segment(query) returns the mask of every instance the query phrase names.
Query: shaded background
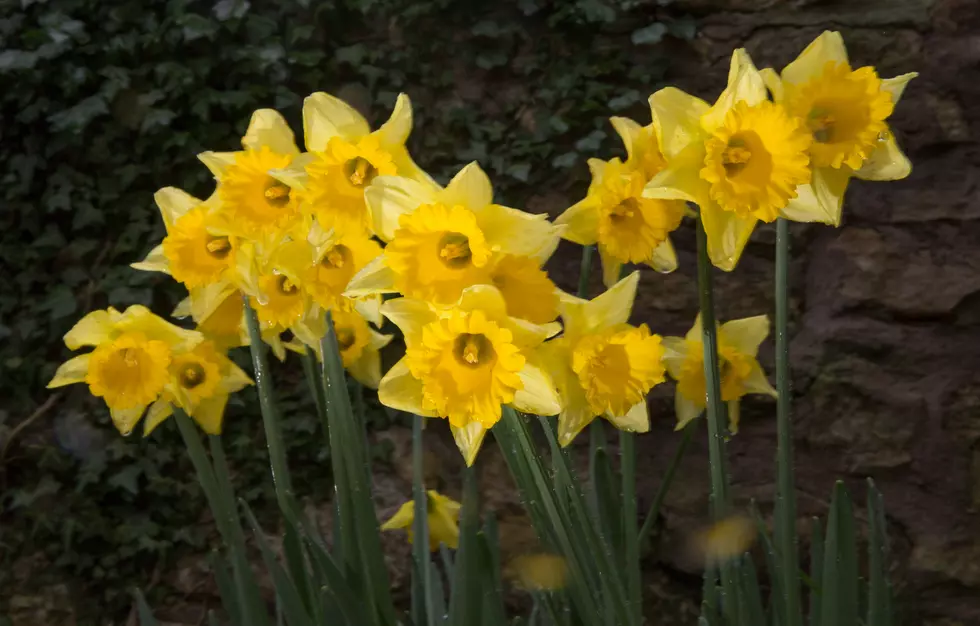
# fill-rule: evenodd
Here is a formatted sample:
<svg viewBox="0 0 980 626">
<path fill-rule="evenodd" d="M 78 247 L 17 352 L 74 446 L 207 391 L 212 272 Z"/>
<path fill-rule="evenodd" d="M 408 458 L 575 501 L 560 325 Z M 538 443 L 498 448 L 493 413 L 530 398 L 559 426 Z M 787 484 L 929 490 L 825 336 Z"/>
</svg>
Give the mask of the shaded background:
<svg viewBox="0 0 980 626">
<path fill-rule="evenodd" d="M 589 179 L 584 159 L 623 154 L 606 118 L 618 113 L 648 124 L 647 95 L 667 82 L 711 100 L 721 90 L 732 48 L 745 45 L 759 66 L 783 66 L 825 27 L 842 30 L 855 65 L 875 64 L 883 77 L 919 70 L 890 123 L 915 165 L 905 182 L 852 184 L 841 229 L 802 225 L 794 231 L 792 326 L 801 524 L 825 510 L 834 478 L 843 478 L 862 501 L 864 477 L 874 477 L 886 498 L 903 623 L 936 626 L 980 624 L 980 237 L 980 155 L 974 139 L 980 111 L 980 5 L 972 0 L 517 0 L 458 2 L 439 0 L 252 1 L 0 0 L 0 515 L 0 624 L 125 624 L 131 616 L 130 586 L 148 587 L 151 602 L 177 623 L 194 624 L 215 600 L 204 559 L 215 533 L 174 429 L 161 427 L 148 442 L 110 431 L 105 408 L 80 388 L 53 394 L 43 387 L 67 353 L 59 338 L 86 310 L 142 303 L 165 315 L 182 295 L 167 277 L 129 270 L 164 234 L 151 194 L 166 184 L 207 195 L 211 184 L 196 152 L 234 149 L 253 108 L 277 107 L 298 129 L 302 97 L 318 89 L 344 97 L 377 123 L 385 118 L 399 90 L 412 96 L 417 118 L 410 145 L 419 163 L 444 182 L 462 164 L 476 159 L 490 172 L 500 202 L 554 216 L 583 195 Z M 699 577 L 671 548 L 706 516 L 707 456 L 702 442 L 692 447 L 664 510 L 664 529 L 644 563 L 651 624 L 692 624 Z M 329 483 L 328 462 L 294 362 L 277 368 L 296 483 L 323 509 Z M 683 334 L 696 314 L 693 231 L 688 223 L 676 236 L 682 268 L 668 277 L 645 273 L 634 316 L 662 334 Z M 741 433 L 731 444 L 736 497 L 770 509 L 774 488 L 775 427 L 771 402 L 747 402 Z M 226 439 L 242 494 L 271 523 L 276 520 L 253 391 L 248 391 L 229 408 Z M 719 277 L 718 311 L 723 319 L 772 312 L 773 229 L 757 231 L 736 273 Z M 375 406 L 373 423 L 381 514 L 389 513 L 410 492 L 401 467 L 407 439 L 403 425 Z M 674 447 L 670 387 L 652 394 L 653 434 L 640 440 L 641 510 L 649 503 Z M 481 458 L 485 500 L 521 535 L 520 509 L 491 443 Z M 445 441 L 433 444 L 431 479 L 453 493 L 458 460 Z M 580 250 L 564 244 L 549 266 L 560 287 L 574 288 Z M 406 563 L 402 537 L 388 537 L 393 565 Z M 763 362 L 771 370 L 771 346 L 765 345 Z M 403 586 L 405 573 L 396 567 L 394 585 Z"/>
</svg>

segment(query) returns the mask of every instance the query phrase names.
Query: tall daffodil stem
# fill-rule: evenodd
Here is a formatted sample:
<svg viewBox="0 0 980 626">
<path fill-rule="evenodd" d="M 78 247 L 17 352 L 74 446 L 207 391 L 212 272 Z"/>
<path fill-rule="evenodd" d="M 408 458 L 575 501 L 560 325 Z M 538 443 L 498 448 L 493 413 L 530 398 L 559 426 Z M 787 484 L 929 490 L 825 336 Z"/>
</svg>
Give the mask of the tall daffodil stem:
<svg viewBox="0 0 980 626">
<path fill-rule="evenodd" d="M 267 348 L 262 339 L 259 322 L 256 311 L 252 308 L 248 297 L 244 297 L 244 308 L 254 372 L 255 381 L 258 392 L 273 480 L 279 502 L 284 505 L 290 501 L 293 492 L 286 457 L 285 446 L 282 435 L 281 420 L 270 378 L 267 356 Z"/>
<path fill-rule="evenodd" d="M 717 323 L 715 318 L 713 296 L 713 269 L 707 249 L 707 239 L 702 220 L 697 219 L 698 277 L 699 301 L 701 316 L 703 343 L 703 357 L 706 388 L 706 409 L 709 438 L 708 442 L 711 486 L 711 506 L 713 518 L 718 522 L 729 514 L 731 506 L 726 448 L 726 413 L 721 394 L 717 336 Z M 737 561 L 731 560 L 721 565 L 721 578 L 724 597 L 724 612 L 733 623 L 738 613 L 738 602 L 735 567 Z"/>
<path fill-rule="evenodd" d="M 642 622 L 641 579 L 641 574 L 638 545 L 636 485 L 636 464 L 635 433 L 620 431 L 620 441 L 623 511 L 623 546 L 626 560 L 627 590 L 634 625 L 639 626 Z"/>
<path fill-rule="evenodd" d="M 438 618 L 432 603 L 431 582 L 432 569 L 429 562 L 428 499 L 424 484 L 423 429 L 424 417 L 414 415 L 412 453 L 414 517 L 413 522 L 413 555 L 416 562 L 415 572 L 422 578 L 413 588 L 417 593 L 413 599 L 417 611 L 421 610 L 421 615 L 416 612 L 416 622 L 420 624 L 434 624 Z"/>
<path fill-rule="evenodd" d="M 788 284 L 789 244 L 790 237 L 787 219 L 777 219 L 777 230 L 775 270 L 775 298 L 777 405 L 777 486 L 775 514 L 775 539 L 787 615 L 787 626 L 801 626 L 802 619 L 798 565 L 793 439 L 791 412 L 791 383 L 789 353 L 788 320 L 789 293 Z"/>
<path fill-rule="evenodd" d="M 660 510 L 671 485 L 677 469 L 695 433 L 700 422 L 699 420 L 693 420 L 684 428 L 682 437 L 668 467 L 638 535 L 638 545 L 642 546 L 650 534 L 659 515 Z"/>
</svg>

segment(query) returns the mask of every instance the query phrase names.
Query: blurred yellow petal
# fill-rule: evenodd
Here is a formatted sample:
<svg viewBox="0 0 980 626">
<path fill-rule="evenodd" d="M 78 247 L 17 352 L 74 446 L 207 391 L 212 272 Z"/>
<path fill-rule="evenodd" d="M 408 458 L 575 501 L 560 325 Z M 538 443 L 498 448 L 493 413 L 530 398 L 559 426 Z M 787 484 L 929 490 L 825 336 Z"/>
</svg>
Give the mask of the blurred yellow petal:
<svg viewBox="0 0 980 626">
<path fill-rule="evenodd" d="M 413 377 L 409 370 L 407 361 L 403 358 L 394 365 L 383 377 L 379 384 L 378 395 L 380 402 L 386 406 L 394 409 L 427 417 L 437 417 L 434 411 L 423 408 L 422 395 L 423 390 L 421 381 Z"/>
<path fill-rule="evenodd" d="M 373 389 L 377 389 L 380 383 L 381 377 L 381 358 L 379 349 L 369 346 L 363 350 L 363 352 L 360 357 L 347 366 L 347 370 L 353 378 L 366 387 Z M 373 333 L 376 335 L 386 338 L 385 344 L 392 338 L 390 336 Z"/>
<path fill-rule="evenodd" d="M 384 321 L 381 312 L 381 306 L 383 302 L 382 296 L 370 296 L 358 299 L 353 301 L 353 307 L 359 314 L 377 327 L 381 327 Z"/>
<path fill-rule="evenodd" d="M 146 405 L 125 409 L 114 409 L 110 407 L 110 414 L 113 424 L 121 434 L 125 436 L 130 434 L 135 426 L 138 422 L 146 408 Z"/>
<path fill-rule="evenodd" d="M 743 387 L 747 393 L 751 393 L 767 395 L 776 398 L 777 392 L 769 382 L 767 377 L 761 366 L 758 362 L 751 363 L 751 370 L 748 376 L 742 382 Z"/>
<path fill-rule="evenodd" d="M 77 383 L 84 383 L 88 370 L 91 353 L 73 357 L 61 365 L 60 365 L 51 381 L 48 383 L 47 388 L 55 388 Z"/>
<path fill-rule="evenodd" d="M 654 249 L 651 259 L 647 264 L 656 271 L 662 273 L 669 273 L 675 271 L 678 266 L 678 261 L 675 250 L 670 239 L 668 237 Z"/>
<path fill-rule="evenodd" d="M 481 423 L 473 421 L 461 428 L 453 426 L 450 427 L 455 442 L 464 459 L 467 466 L 472 466 L 477 454 L 488 431 Z"/>
<path fill-rule="evenodd" d="M 703 166 L 705 155 L 705 148 L 704 143 L 699 141 L 691 144 L 670 161 L 668 167 L 657 174 L 645 185 L 642 195 L 647 198 L 666 199 L 678 199 L 699 204 L 710 202 L 709 190 L 711 185 L 700 176 L 700 171 Z"/>
<path fill-rule="evenodd" d="M 477 162 L 471 162 L 459 171 L 449 183 L 443 192 L 441 200 L 449 206 L 458 205 L 474 210 L 478 210 L 492 203 L 493 196 L 492 187 L 489 179 Z"/>
<path fill-rule="evenodd" d="M 566 226 L 561 236 L 567 240 L 582 245 L 591 245 L 596 243 L 598 235 L 599 214 L 591 199 L 587 198 L 576 203 L 567 209 L 555 219 L 554 224 Z"/>
<path fill-rule="evenodd" d="M 404 145 L 389 145 L 387 149 L 397 170 L 398 175 L 416 180 L 436 188 L 440 188 L 436 182 L 413 160 L 408 151 Z"/>
<path fill-rule="evenodd" d="M 409 97 L 402 92 L 397 98 L 392 114 L 386 122 L 378 129 L 377 133 L 383 145 L 401 145 L 405 143 L 412 129 L 413 121 L 412 106 Z"/>
<path fill-rule="evenodd" d="M 95 346 L 107 340 L 111 333 L 113 324 L 119 322 L 119 314 L 114 309 L 91 311 L 77 322 L 69 332 L 64 335 L 64 342 L 71 351 L 84 346 Z"/>
<path fill-rule="evenodd" d="M 609 415 L 606 417 L 617 429 L 628 432 L 641 433 L 649 432 L 650 428 L 649 414 L 646 402 L 645 400 L 632 406 L 626 414 L 621 416 Z"/>
<path fill-rule="evenodd" d="M 708 104 L 702 100 L 674 87 L 666 87 L 651 95 L 649 99 L 653 122 L 660 148 L 668 162 L 679 154 L 693 142 L 700 142 L 702 130 L 700 124 L 700 119 L 710 108 Z"/>
<path fill-rule="evenodd" d="M 709 567 L 713 567 L 721 562 L 740 557 L 751 548 L 758 535 L 755 524 L 751 518 L 743 515 L 732 515 L 715 523 L 708 528 L 700 532 L 696 538 L 696 548 Z"/>
<path fill-rule="evenodd" d="M 662 361 L 669 374 L 676 380 L 681 376 L 682 366 L 687 357 L 688 345 L 687 341 L 683 338 L 677 337 L 662 337 L 661 342 L 665 352 Z"/>
<path fill-rule="evenodd" d="M 516 391 L 513 402 L 514 407 L 520 411 L 526 413 L 543 416 L 558 415 L 561 411 L 561 401 L 551 377 L 538 366 L 528 363 L 521 370 L 518 374 L 523 385 L 523 389 Z"/>
<path fill-rule="evenodd" d="M 165 420 L 172 414 L 173 410 L 170 400 L 162 398 L 153 403 L 149 408 L 143 423 L 143 437 L 148 436 Z"/>
<path fill-rule="evenodd" d="M 370 133 L 369 126 L 362 116 L 348 104 L 338 98 L 323 92 L 317 92 L 304 99 L 303 116 L 306 151 L 324 152 L 331 137 L 338 136 L 348 141 L 354 141 Z"/>
<path fill-rule="evenodd" d="M 168 231 L 177 220 L 191 209 L 201 204 L 201 200 L 176 187 L 165 187 L 154 193 L 154 200 L 160 210 Z M 216 153 L 204 153 L 207 154 L 218 154 Z"/>
<path fill-rule="evenodd" d="M 401 216 L 412 212 L 421 205 L 435 202 L 439 187 L 400 176 L 378 176 L 364 192 L 365 201 L 371 217 L 375 234 L 385 241 L 390 241 L 398 229 Z"/>
<path fill-rule="evenodd" d="M 270 170 L 269 175 L 290 187 L 294 189 L 302 190 L 306 189 L 309 178 L 307 171 L 307 166 L 314 161 L 316 157 L 311 153 L 304 153 L 293 159 L 287 167 L 283 168 Z"/>
<path fill-rule="evenodd" d="M 219 435 L 222 431 L 222 425 L 225 408 L 229 397 L 227 394 L 221 394 L 201 400 L 195 408 L 192 417 L 205 433 L 211 435 Z"/>
<path fill-rule="evenodd" d="M 707 238 L 708 252 L 712 262 L 715 266 L 725 271 L 733 271 L 758 220 L 754 217 L 743 217 L 733 212 L 726 211 L 713 202 L 704 202 L 701 206 L 701 218 Z"/>
<path fill-rule="evenodd" d="M 903 94 L 905 88 L 910 81 L 918 76 L 918 72 L 912 72 L 891 78 L 881 80 L 881 88 L 891 94 L 893 105 L 897 105 Z"/>
<path fill-rule="evenodd" d="M 771 93 L 773 101 L 780 102 L 784 99 L 784 88 L 782 82 L 778 73 L 771 68 L 762 68 L 760 73 L 766 86 Z"/>
<path fill-rule="evenodd" d="M 848 57 L 843 40 L 839 32 L 833 31 L 825 31 L 811 42 L 798 57 L 784 68 L 781 74 L 782 80 L 790 84 L 799 85 L 817 77 L 823 72 L 828 62 L 848 65 Z"/>
<path fill-rule="evenodd" d="M 221 178 L 229 167 L 235 163 L 236 159 L 236 152 L 219 152 L 207 151 L 202 153 L 198 154 L 198 158 L 211 172 L 215 178 Z"/>
<path fill-rule="evenodd" d="M 677 421 L 675 431 L 681 430 L 690 422 L 700 416 L 704 409 L 703 407 L 696 404 L 684 396 L 680 391 L 675 391 L 675 410 Z"/>
<path fill-rule="evenodd" d="M 268 147 L 272 152 L 288 155 L 297 155 L 299 151 L 296 146 L 293 132 L 281 114 L 272 109 L 259 109 L 253 113 L 246 133 L 242 140 L 242 145 L 249 150 L 259 150 L 263 147 Z"/>
<path fill-rule="evenodd" d="M 408 501 L 402 505 L 394 515 L 381 525 L 381 530 L 386 531 L 396 529 L 410 529 L 414 518 L 414 501 Z"/>
<path fill-rule="evenodd" d="M 633 159 L 634 147 L 641 134 L 642 126 L 633 120 L 628 118 L 615 116 L 609 119 L 615 130 L 620 137 L 627 151 L 628 158 Z"/>
<path fill-rule="evenodd" d="M 136 270 L 169 273 L 169 262 L 163 252 L 162 244 L 153 248 L 142 261 L 130 264 L 130 267 Z"/>
<path fill-rule="evenodd" d="M 853 173 L 856 177 L 866 180 L 878 181 L 899 180 L 907 177 L 911 172 L 912 167 L 911 163 L 898 145 L 893 132 L 888 129 L 884 138 L 879 140 L 874 150 L 864 163 L 861 168 Z"/>
<path fill-rule="evenodd" d="M 381 255 L 374 259 L 363 268 L 352 278 L 343 295 L 349 298 L 359 298 L 382 293 L 396 293 L 395 280 L 395 274 L 385 262 L 385 257 Z"/>
<path fill-rule="evenodd" d="M 768 335 L 770 327 L 769 317 L 765 315 L 729 321 L 720 326 L 720 332 L 724 334 L 725 340 L 741 353 L 755 357 L 761 344 Z"/>
<path fill-rule="evenodd" d="M 634 302 L 639 280 L 639 271 L 634 271 L 599 296 L 581 305 L 579 311 L 569 311 L 571 319 L 565 319 L 566 312 L 570 307 L 566 304 L 560 305 L 563 318 L 566 322 L 566 333 L 571 329 L 571 334 L 582 335 L 627 322 Z"/>
<path fill-rule="evenodd" d="M 501 320 L 507 317 L 506 301 L 501 293 L 497 288 L 491 285 L 474 285 L 463 290 L 458 305 L 459 309 L 465 311 L 483 311 L 490 320 Z"/>
<path fill-rule="evenodd" d="M 710 133 L 723 124 L 725 118 L 737 102 L 744 102 L 749 106 L 754 106 L 768 99 L 768 93 L 762 76 L 756 68 L 746 50 L 741 48 L 735 50 L 732 56 L 727 86 L 710 110 L 702 116 L 701 121 L 702 128 Z"/>
<path fill-rule="evenodd" d="M 623 264 L 615 259 L 608 251 L 601 243 L 598 247 L 601 262 L 603 283 L 606 289 L 616 284 L 619 280 L 622 272 Z"/>
<path fill-rule="evenodd" d="M 381 313 L 399 328 L 410 343 L 414 343 L 416 338 L 420 334 L 423 327 L 437 320 L 438 316 L 426 302 L 420 300 L 402 297 L 389 300 L 382 304 Z"/>
<path fill-rule="evenodd" d="M 739 431 L 740 419 L 740 401 L 736 399 L 725 403 L 727 409 L 728 421 L 728 430 L 731 435 L 737 435 Z"/>
<path fill-rule="evenodd" d="M 565 559 L 561 555 L 540 553 L 540 554 L 521 555 L 513 559 L 506 569 L 506 573 L 511 576 L 519 587 L 531 591 L 556 591 L 566 587 L 568 566 Z"/>
</svg>

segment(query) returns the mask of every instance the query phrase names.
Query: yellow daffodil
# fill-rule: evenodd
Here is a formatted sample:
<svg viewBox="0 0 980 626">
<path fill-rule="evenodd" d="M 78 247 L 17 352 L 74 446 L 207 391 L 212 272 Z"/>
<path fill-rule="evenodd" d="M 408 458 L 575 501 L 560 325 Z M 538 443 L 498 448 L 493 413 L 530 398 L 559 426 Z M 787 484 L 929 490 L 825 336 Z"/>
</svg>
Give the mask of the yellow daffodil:
<svg viewBox="0 0 980 626">
<path fill-rule="evenodd" d="M 739 399 L 748 393 L 765 394 L 775 397 L 776 393 L 768 381 L 756 357 L 760 345 L 768 334 L 769 322 L 767 315 L 730 321 L 720 325 L 717 337 L 722 401 L 728 403 L 729 429 L 733 434 L 738 432 L 739 418 Z M 675 409 L 677 417 L 677 430 L 682 429 L 687 423 L 701 415 L 706 406 L 706 387 L 704 368 L 701 315 L 685 337 L 667 337 L 662 340 L 666 350 L 663 360 L 668 372 L 678 382 L 675 397 Z"/>
<path fill-rule="evenodd" d="M 427 495 L 427 524 L 429 535 L 429 543 L 430 551 L 435 551 L 439 549 L 440 544 L 444 544 L 449 548 L 454 549 L 458 548 L 459 538 L 458 521 L 461 507 L 460 503 L 440 494 L 434 490 L 428 490 Z M 383 531 L 399 529 L 406 530 L 410 544 L 414 539 L 414 500 L 410 500 L 401 506 L 395 514 L 380 527 Z"/>
<path fill-rule="evenodd" d="M 879 79 L 874 67 L 851 68 L 841 34 L 826 30 L 806 47 L 797 59 L 785 67 L 780 76 L 768 67 L 761 72 L 776 101 L 782 103 L 790 114 L 800 120 L 812 137 L 810 156 L 813 178 L 807 196 L 791 201 L 784 211 L 787 216 L 797 221 L 818 221 L 834 225 L 840 224 L 843 195 L 852 176 L 867 180 L 897 180 L 910 175 L 911 164 L 899 147 L 886 122 L 897 104 L 906 86 L 917 73 L 909 73 L 890 79 Z M 819 210 L 809 210 L 815 204 Z"/>
<path fill-rule="evenodd" d="M 606 161 L 590 158 L 589 163 L 592 179 L 586 198 L 572 206 L 556 219 L 555 224 L 568 226 L 562 235 L 566 239 L 585 246 L 597 243 L 602 263 L 605 286 L 616 284 L 624 263 L 644 263 L 661 272 L 672 272 L 677 266 L 676 255 L 667 234 L 678 228 L 685 214 L 684 200 L 645 198 L 642 193 L 648 180 L 643 166 L 654 167 L 642 160 L 639 166 L 626 164 L 617 159 Z M 632 156 L 639 160 L 639 151 L 634 147 Z"/>
<path fill-rule="evenodd" d="M 271 172 L 288 167 L 299 154 L 292 131 L 279 113 L 268 108 L 254 111 L 246 133 L 242 139 L 244 150 L 235 152 L 204 152 L 198 158 L 211 170 L 217 182 L 218 212 L 227 233 L 255 240 L 261 239 L 272 233 L 284 232 L 293 226 L 300 217 L 298 199 L 289 186 L 272 176 Z"/>
<path fill-rule="evenodd" d="M 666 160 L 660 149 L 655 129 L 652 123 L 642 128 L 636 121 L 623 117 L 611 117 L 610 121 L 623 142 L 627 152 L 627 159 L 625 164 L 629 169 L 642 173 L 645 183 L 666 167 Z"/>
<path fill-rule="evenodd" d="M 64 337 L 65 344 L 71 351 L 86 346 L 93 346 L 92 352 L 76 356 L 60 366 L 48 387 L 53 388 L 76 383 L 86 383 L 93 395 L 103 398 L 108 406 L 115 426 L 124 435 L 128 435 L 142 416 L 147 406 L 158 398 L 168 384 L 170 367 L 176 354 L 192 349 L 204 339 L 200 333 L 179 328 L 158 317 L 143 306 L 133 305 L 121 313 L 112 308 L 91 312 L 79 321 Z"/>
<path fill-rule="evenodd" d="M 365 195 L 375 221 L 375 232 L 388 243 L 384 253 L 355 276 L 344 295 L 356 297 L 379 293 L 401 293 L 408 297 L 425 300 L 441 306 L 448 306 L 457 301 L 465 288 L 478 284 L 490 284 L 494 255 L 506 254 L 537 259 L 540 264 L 555 250 L 561 229 L 551 224 L 544 215 L 534 215 L 492 203 L 492 190 L 489 179 L 475 162 L 462 169 L 444 189 L 402 177 L 379 177 Z"/>
<path fill-rule="evenodd" d="M 191 350 L 174 354 L 169 369 L 170 380 L 160 398 L 150 407 L 144 422 L 144 436 L 148 435 L 173 412 L 173 406 L 180 406 L 207 434 L 221 434 L 223 417 L 229 395 L 252 383 L 249 377 L 210 341 L 203 341 Z"/>
<path fill-rule="evenodd" d="M 559 291 L 542 268 L 540 261 L 533 257 L 509 255 L 498 255 L 490 262 L 489 275 L 489 282 L 499 290 L 506 304 L 508 315 L 537 324 L 544 324 L 555 320 L 558 314 Z"/>
<path fill-rule="evenodd" d="M 811 136 L 802 123 L 788 114 L 782 106 L 768 101 L 764 82 L 745 50 L 739 49 L 733 54 L 727 86 L 713 106 L 674 87 L 663 88 L 649 98 L 659 144 L 668 162 L 668 167 L 656 175 L 646 186 L 643 194 L 649 198 L 686 200 L 698 204 L 708 243 L 708 252 L 714 264 L 727 272 L 734 268 L 757 221 L 773 222 L 794 198 L 800 198 L 800 210 L 817 211 L 816 202 L 803 202 L 813 196 L 809 188 L 798 189 L 810 182 L 809 155 Z"/>
<path fill-rule="evenodd" d="M 425 416 L 447 418 L 467 463 L 472 463 L 484 435 L 501 417 L 501 405 L 508 404 L 524 412 L 542 415 L 555 415 L 562 409 L 551 378 L 528 358 L 536 347 L 559 330 L 556 324 L 538 325 L 508 316 L 504 299 L 496 288 L 485 284 L 466 288 L 457 304 L 448 308 L 436 308 L 423 301 L 407 298 L 389 300 L 382 307 L 382 313 L 403 331 L 407 354 L 387 372 L 380 383 L 379 398 L 385 406 Z"/>
<path fill-rule="evenodd" d="M 332 229 L 344 234 L 360 235 L 370 233 L 372 224 L 365 205 L 364 192 L 378 176 L 398 175 L 431 184 L 431 179 L 414 163 L 404 145 L 412 128 L 412 108 L 408 96 L 400 93 L 390 119 L 373 133 L 362 116 L 345 102 L 326 93 L 318 92 L 305 98 L 303 112 L 306 148 L 308 152 L 291 166 L 277 172 L 277 177 L 295 189 L 302 198 L 303 206 L 326 229 Z"/>
<path fill-rule="evenodd" d="M 192 289 L 220 281 L 235 268 L 237 238 L 222 233 L 217 218 L 215 197 L 203 202 L 181 190 L 173 187 L 167 187 L 156 192 L 154 197 L 163 218 L 167 233 L 162 243 L 151 251 L 143 261 L 131 265 L 134 269 L 168 273 L 188 288 Z"/>
<path fill-rule="evenodd" d="M 344 366 L 353 378 L 365 386 L 376 390 L 381 380 L 381 359 L 380 352 L 394 337 L 377 332 L 368 324 L 368 320 L 358 311 L 353 301 L 343 299 L 330 309 L 338 346 Z M 321 357 L 320 342 L 326 332 L 326 316 L 321 314 L 309 316 L 291 329 L 298 339 Z"/>
<path fill-rule="evenodd" d="M 650 429 L 645 397 L 651 388 L 664 381 L 664 367 L 661 362 L 664 352 L 659 335 L 651 335 L 646 325 L 635 327 L 627 323 L 635 296 L 639 278 L 638 272 L 634 272 L 591 301 L 565 296 L 560 306 L 564 329 L 563 335 L 544 344 L 539 350 L 539 356 L 556 384 L 563 408 L 559 416 L 558 434 L 561 445 L 568 445 L 578 433 L 598 416 L 603 416 L 620 429 L 635 432 L 645 432 Z"/>
<path fill-rule="evenodd" d="M 561 555 L 546 553 L 521 554 L 511 560 L 503 572 L 508 578 L 512 578 L 517 585 L 523 589 L 531 591 L 556 591 L 566 587 L 568 576 L 568 566 L 566 560 Z"/>
</svg>

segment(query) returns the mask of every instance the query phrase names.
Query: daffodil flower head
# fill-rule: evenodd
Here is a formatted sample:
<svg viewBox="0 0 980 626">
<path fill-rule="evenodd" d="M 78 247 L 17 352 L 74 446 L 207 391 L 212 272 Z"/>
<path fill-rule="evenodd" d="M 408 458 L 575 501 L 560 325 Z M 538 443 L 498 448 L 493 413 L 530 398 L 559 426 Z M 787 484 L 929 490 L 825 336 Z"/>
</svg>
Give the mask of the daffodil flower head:
<svg viewBox="0 0 980 626">
<path fill-rule="evenodd" d="M 501 418 L 501 405 L 508 404 L 522 411 L 542 415 L 559 413 L 560 403 L 550 376 L 527 358 L 539 344 L 559 331 L 556 324 L 538 325 L 508 316 L 505 302 L 499 291 L 490 285 L 478 285 L 466 289 L 457 303 L 450 308 L 434 307 L 422 301 L 405 297 L 384 302 L 382 313 L 400 328 L 405 336 L 406 355 L 381 379 L 378 398 L 387 406 L 425 416 L 447 418 L 467 462 L 471 463 L 485 432 Z"/>
<path fill-rule="evenodd" d="M 713 106 L 670 86 L 650 96 L 650 104 L 659 143 L 668 161 L 668 167 L 653 177 L 645 187 L 644 194 L 648 198 L 681 199 L 698 204 L 708 243 L 708 252 L 714 264 L 727 272 L 734 268 L 757 221 L 774 221 L 810 180 L 809 158 L 810 136 L 801 121 L 788 115 L 780 105 L 769 102 L 763 78 L 743 48 L 733 54 L 726 88 Z"/>
<path fill-rule="evenodd" d="M 887 123 L 906 86 L 917 73 L 909 73 L 890 79 L 880 79 L 872 66 L 852 69 L 842 37 L 838 32 L 825 31 L 806 47 L 796 60 L 787 65 L 779 75 L 767 68 L 761 72 L 776 102 L 782 103 L 790 114 L 800 120 L 812 138 L 810 152 L 812 183 L 783 212 L 785 216 L 798 221 L 815 221 L 836 225 L 840 223 L 843 197 L 851 175 L 868 180 L 897 180 L 910 175 L 911 164 L 899 147 Z"/>
<path fill-rule="evenodd" d="M 315 217 L 324 229 L 332 229 L 346 235 L 371 234 L 372 221 L 365 204 L 364 193 L 378 176 L 401 176 L 434 185 L 429 177 L 414 163 L 404 146 L 412 127 L 412 110 L 409 98 L 404 94 L 399 95 L 390 118 L 379 128 L 372 132 L 367 122 L 357 111 L 341 100 L 329 94 L 318 92 L 305 98 L 303 112 L 306 148 L 308 152 L 290 166 L 276 172 L 277 177 L 295 189 L 305 211 Z"/>
<path fill-rule="evenodd" d="M 173 406 L 180 406 L 207 434 L 221 434 L 224 412 L 230 394 L 238 391 L 252 383 L 249 377 L 210 341 L 201 341 L 192 350 L 174 353 L 169 369 L 169 382 L 163 394 L 149 409 L 144 425 L 144 436 L 148 435 L 161 423 L 172 414 Z"/>
<path fill-rule="evenodd" d="M 645 432 L 650 428 L 645 398 L 650 389 L 664 380 L 664 368 L 660 361 L 664 352 L 659 336 L 651 334 L 645 324 L 635 328 L 627 323 L 638 286 L 639 272 L 634 272 L 594 299 L 587 301 L 567 295 L 563 297 L 560 307 L 564 328 L 563 336 L 545 343 L 538 351 L 538 356 L 557 386 L 562 406 L 558 424 L 559 443 L 567 446 L 581 430 L 599 416 L 603 416 L 620 429 L 635 432 Z"/>
<path fill-rule="evenodd" d="M 505 255 L 534 258 L 541 265 L 557 247 L 561 228 L 550 223 L 545 215 L 534 215 L 492 203 L 493 193 L 489 179 L 475 162 L 462 169 L 445 188 L 400 177 L 379 177 L 365 193 L 378 236 L 388 242 L 383 255 L 367 266 L 352 279 L 344 295 L 356 298 L 379 293 L 401 293 L 411 298 L 426 300 L 440 306 L 449 306 L 456 302 L 465 288 L 478 284 L 490 284 L 493 259 Z"/>
<path fill-rule="evenodd" d="M 131 264 L 137 270 L 167 272 L 190 289 L 222 280 L 235 265 L 236 238 L 222 233 L 217 218 L 215 196 L 204 202 L 172 186 L 157 191 L 154 197 L 164 219 L 167 234 L 162 243 L 151 251 L 142 262 Z"/>
<path fill-rule="evenodd" d="M 636 122 L 628 118 L 622 117 L 614 117 L 609 119 L 622 140 L 627 151 L 627 158 L 625 164 L 629 169 L 639 172 L 646 182 L 666 167 L 667 163 L 665 158 L 660 149 L 655 129 L 653 124 L 642 127 Z"/>
<path fill-rule="evenodd" d="M 220 204 L 218 211 L 227 232 L 250 239 L 260 239 L 269 234 L 288 230 L 300 217 L 298 199 L 287 184 L 273 176 L 273 172 L 288 167 L 299 154 L 292 132 L 281 115 L 271 109 L 261 109 L 253 114 L 247 131 L 242 140 L 244 151 L 224 153 L 204 152 L 198 157 L 213 173 L 217 182 L 217 194 Z"/>
<path fill-rule="evenodd" d="M 510 255 L 496 255 L 491 264 L 489 272 L 489 282 L 499 290 L 506 303 L 508 315 L 537 324 L 543 324 L 553 321 L 557 317 L 559 297 L 557 288 L 540 266 L 540 262 L 533 257 Z"/>
<path fill-rule="evenodd" d="M 730 321 L 718 327 L 718 351 L 722 401 L 728 403 L 729 415 L 729 429 L 733 434 L 738 432 L 739 401 L 742 396 L 753 393 L 775 396 L 775 391 L 769 383 L 757 359 L 759 346 L 768 334 L 769 321 L 766 315 Z M 662 341 L 666 350 L 663 360 L 668 372 L 677 382 L 677 391 L 675 395 L 675 410 L 677 414 L 677 430 L 681 429 L 703 412 L 706 406 L 706 388 L 701 320 L 699 315 L 695 324 L 684 338 L 676 337 L 667 337 Z"/>
<path fill-rule="evenodd" d="M 428 490 L 427 495 L 427 524 L 429 535 L 428 539 L 431 552 L 439 549 L 440 543 L 451 549 L 458 549 L 459 539 L 458 521 L 461 507 L 460 503 L 433 490 Z M 402 505 L 394 515 L 381 526 L 382 531 L 401 529 L 406 530 L 409 542 L 414 542 L 414 501 L 410 500 Z"/>
<path fill-rule="evenodd" d="M 76 356 L 60 366 L 48 387 L 53 388 L 76 383 L 86 383 L 93 395 L 103 398 L 108 406 L 115 426 L 124 436 L 129 433 L 142 416 L 147 406 L 159 397 L 169 381 L 169 368 L 176 353 L 191 349 L 204 339 L 198 332 L 184 330 L 161 319 L 142 306 L 133 305 L 121 313 L 112 308 L 90 313 L 80 320 L 65 336 L 65 343 L 72 351 L 84 346 L 95 347 L 92 352 Z"/>
<path fill-rule="evenodd" d="M 298 279 L 286 273 L 276 272 L 272 272 L 258 276 L 258 294 L 250 297 L 251 306 L 255 309 L 259 320 L 263 328 L 273 328 L 284 331 L 302 319 L 309 309 L 308 299 Z"/>
</svg>

